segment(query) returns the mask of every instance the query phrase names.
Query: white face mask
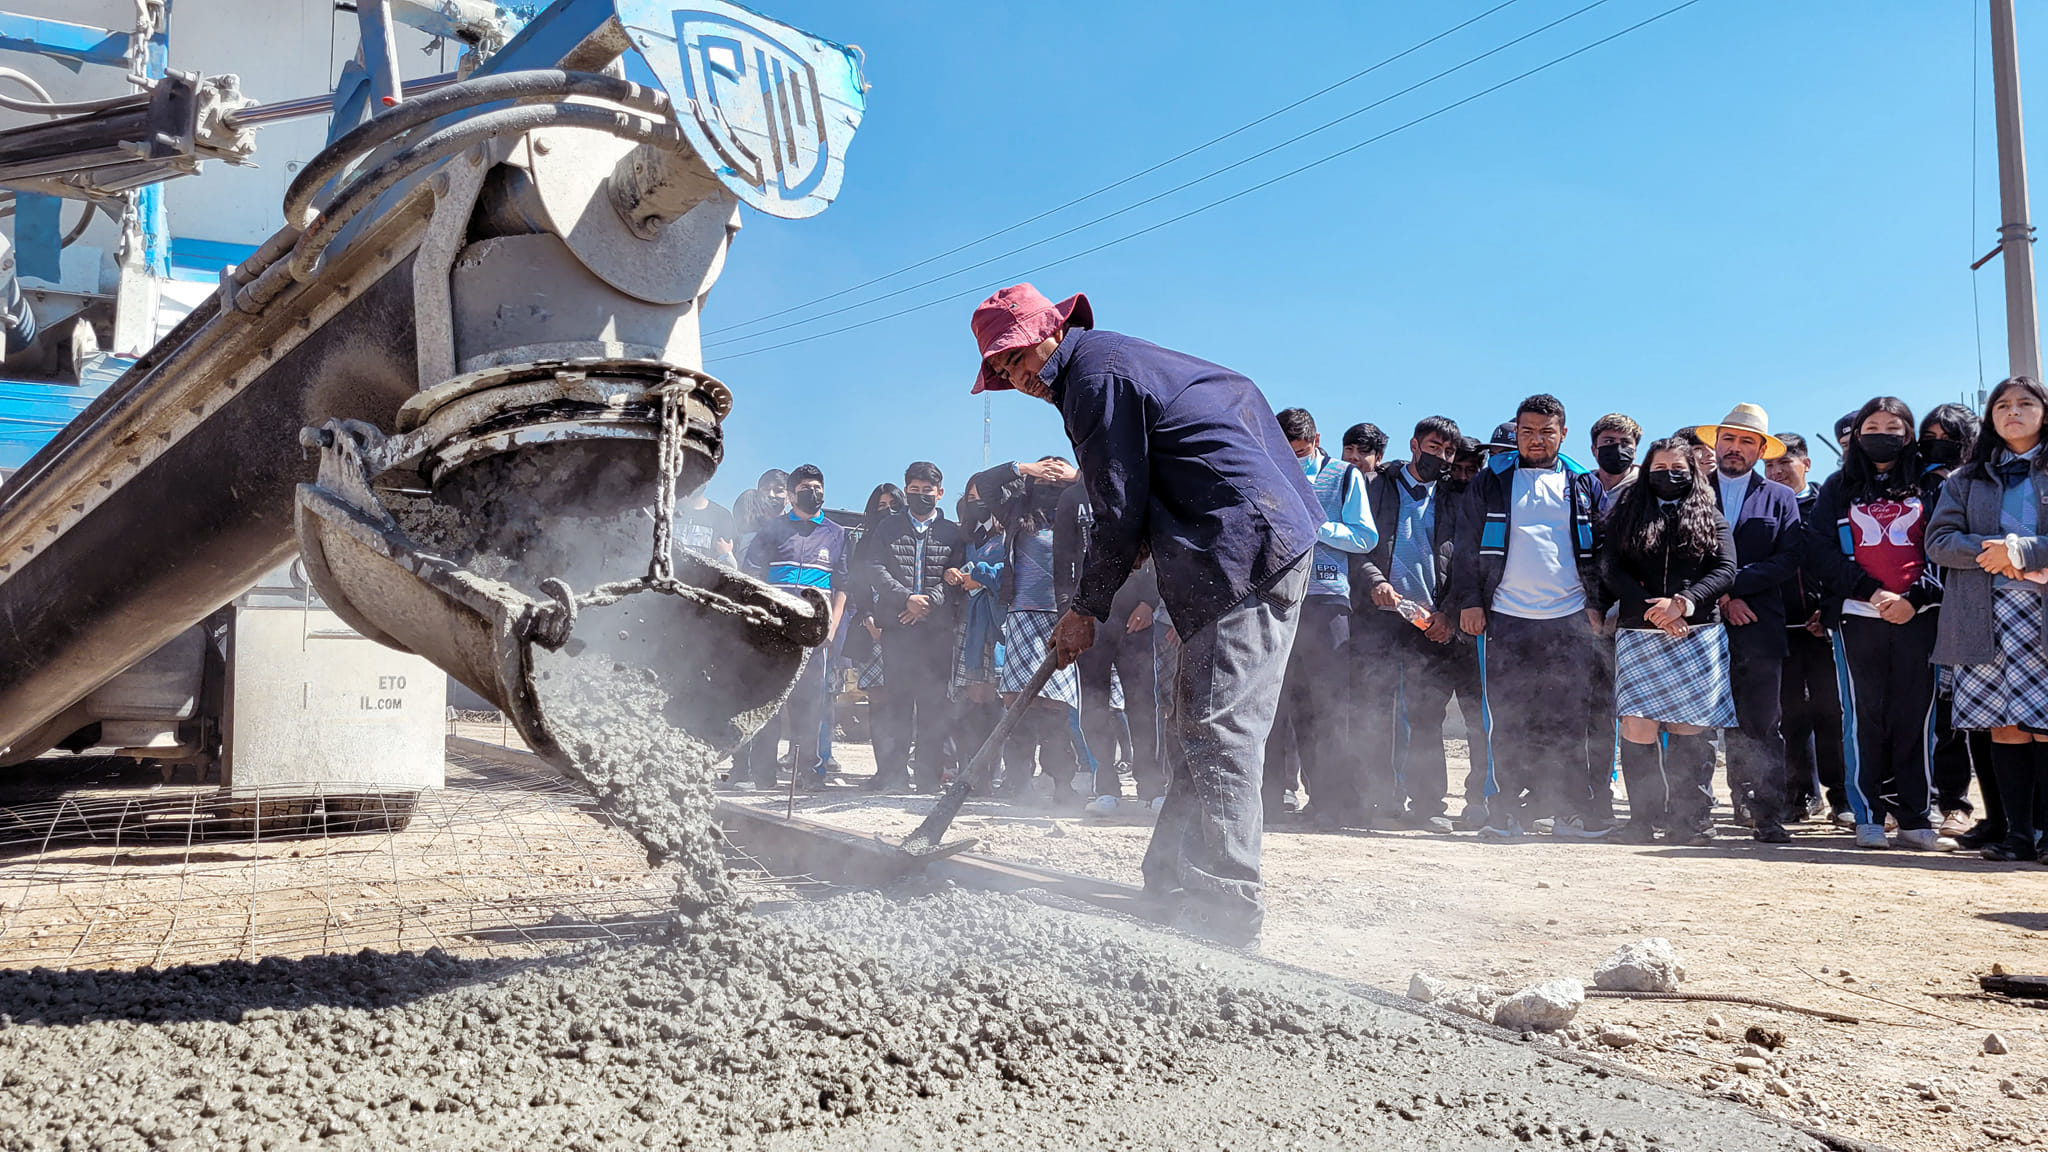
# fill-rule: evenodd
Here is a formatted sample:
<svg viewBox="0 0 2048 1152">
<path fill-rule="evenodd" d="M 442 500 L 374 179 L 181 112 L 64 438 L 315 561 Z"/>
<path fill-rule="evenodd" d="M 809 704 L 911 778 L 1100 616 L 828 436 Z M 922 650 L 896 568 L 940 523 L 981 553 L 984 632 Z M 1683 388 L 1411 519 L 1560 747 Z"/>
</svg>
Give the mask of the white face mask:
<svg viewBox="0 0 2048 1152">
<path fill-rule="evenodd" d="M 1305 476 L 1313 478 L 1318 470 L 1318 464 L 1315 453 L 1311 452 L 1308 456 L 1298 458 Z"/>
</svg>

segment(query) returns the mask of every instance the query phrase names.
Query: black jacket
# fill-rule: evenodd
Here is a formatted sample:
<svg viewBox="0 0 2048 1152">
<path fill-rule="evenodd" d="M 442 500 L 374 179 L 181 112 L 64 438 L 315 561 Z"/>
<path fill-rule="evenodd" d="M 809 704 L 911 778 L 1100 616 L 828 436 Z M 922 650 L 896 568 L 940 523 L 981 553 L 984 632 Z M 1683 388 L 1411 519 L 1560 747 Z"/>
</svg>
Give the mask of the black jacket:
<svg viewBox="0 0 2048 1152">
<path fill-rule="evenodd" d="M 1492 455 L 1471 481 L 1458 510 L 1452 565 L 1452 592 L 1442 607 L 1449 612 L 1481 607 L 1489 611 L 1505 568 L 1507 549 L 1512 530 L 1510 511 L 1519 452 L 1503 450 Z M 1598 519 L 1601 497 L 1594 475 L 1566 457 L 1560 457 L 1559 465 L 1567 472 L 1574 561 L 1590 607 L 1600 601 L 1600 580 L 1596 563 L 1602 531 Z"/>
<path fill-rule="evenodd" d="M 915 530 L 908 513 L 897 511 L 884 519 L 862 538 L 860 556 L 873 597 L 875 622 L 884 631 L 908 628 L 950 628 L 965 594 L 944 584 L 945 569 L 960 566 L 966 559 L 966 543 L 958 525 L 937 511 L 935 520 L 922 535 Z M 920 563 L 922 568 L 922 592 L 932 600 L 933 610 L 920 622 L 908 625 L 898 622 L 910 595 L 918 590 Z"/>
<path fill-rule="evenodd" d="M 1720 622 L 1719 598 L 1730 590 L 1737 573 L 1737 548 L 1727 520 L 1717 515 L 1718 547 L 1701 558 L 1675 549 L 1668 540 L 1654 556 L 1639 558 L 1625 555 L 1610 536 L 1597 559 L 1603 595 L 1597 608 L 1619 604 L 1618 627 L 1625 629 L 1650 628 L 1643 617 L 1650 599 L 1681 595 L 1694 606 L 1686 621 L 1695 626 Z"/>
<path fill-rule="evenodd" d="M 1851 549 L 1854 528 L 1850 516 L 1852 502 L 1844 492 L 1843 475 L 1839 470 L 1822 484 L 1809 518 L 1802 563 L 1803 571 L 1813 580 L 1822 598 L 1823 622 L 1833 628 L 1840 620 L 1845 599 L 1867 600 L 1884 586 L 1854 559 Z M 1903 595 L 1917 609 L 1941 602 L 1940 568 L 1929 559 Z M 1931 519 L 1938 501 L 1940 482 L 1923 477 L 1910 495 L 1917 495 L 1921 502 L 1923 522 Z"/>
<path fill-rule="evenodd" d="M 1817 579 L 1808 573 L 1804 565 L 1805 542 L 1812 531 L 1812 513 L 1818 496 L 1818 485 L 1809 485 L 1807 491 L 1796 497 L 1802 523 L 1801 566 L 1792 579 L 1781 586 L 1780 597 L 1786 628 L 1800 628 L 1817 612 L 1821 610 L 1822 600 Z"/>
<path fill-rule="evenodd" d="M 1085 550 L 1093 535 L 1094 521 L 1093 508 L 1084 483 L 1074 483 L 1063 493 L 1056 512 L 1054 550 L 1055 561 L 1054 582 L 1056 600 L 1063 612 L 1070 606 L 1085 564 Z M 1107 621 L 1120 625 L 1128 619 L 1139 603 L 1150 604 L 1156 611 L 1160 602 L 1157 580 L 1148 558 L 1127 578 L 1113 600 Z"/>
<path fill-rule="evenodd" d="M 1787 487 L 1758 474 L 1752 476 L 1740 509 L 1721 509 L 1730 524 L 1736 544 L 1738 570 L 1728 595 L 1743 600 L 1758 617 L 1754 624 L 1729 628 L 1730 642 L 1781 654 L 1785 651 L 1783 587 L 1794 580 L 1800 566 L 1805 539 L 1797 496 Z M 1720 500 L 1719 476 L 1710 480 Z"/>
<path fill-rule="evenodd" d="M 1402 484 L 1416 484 L 1405 472 L 1408 461 L 1384 462 L 1367 482 L 1367 501 L 1373 524 L 1379 528 L 1379 540 L 1370 552 L 1352 555 L 1351 585 L 1353 614 L 1376 610 L 1371 595 L 1376 586 L 1390 583 L 1389 575 L 1398 526 Z M 1441 609 L 1448 601 L 1450 592 L 1450 559 L 1456 526 L 1458 497 L 1439 487 L 1433 504 L 1431 553 L 1435 560 L 1436 601 L 1431 607 Z"/>
<path fill-rule="evenodd" d="M 1005 564 L 998 592 L 998 602 L 1007 608 L 1015 602 L 1016 589 L 1018 525 L 1037 511 L 1043 512 L 1047 503 L 1052 505 L 1054 540 L 1053 570 L 1055 607 L 1063 611 L 1071 600 L 1080 562 L 1080 529 L 1074 510 L 1080 484 L 1053 486 L 1018 475 L 1015 462 L 998 465 L 975 475 L 969 482 L 1005 533 Z"/>
</svg>

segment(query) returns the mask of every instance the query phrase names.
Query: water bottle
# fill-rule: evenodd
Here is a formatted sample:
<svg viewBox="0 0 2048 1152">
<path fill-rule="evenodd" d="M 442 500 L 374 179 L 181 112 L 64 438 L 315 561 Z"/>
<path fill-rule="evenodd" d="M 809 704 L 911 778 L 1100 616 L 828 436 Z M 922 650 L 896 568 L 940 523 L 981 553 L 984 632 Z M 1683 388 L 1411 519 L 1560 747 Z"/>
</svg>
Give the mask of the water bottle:
<svg viewBox="0 0 2048 1152">
<path fill-rule="evenodd" d="M 1395 607 L 1396 612 L 1419 629 L 1427 631 L 1432 614 L 1429 609 L 1409 599 L 1402 598 Z"/>
</svg>

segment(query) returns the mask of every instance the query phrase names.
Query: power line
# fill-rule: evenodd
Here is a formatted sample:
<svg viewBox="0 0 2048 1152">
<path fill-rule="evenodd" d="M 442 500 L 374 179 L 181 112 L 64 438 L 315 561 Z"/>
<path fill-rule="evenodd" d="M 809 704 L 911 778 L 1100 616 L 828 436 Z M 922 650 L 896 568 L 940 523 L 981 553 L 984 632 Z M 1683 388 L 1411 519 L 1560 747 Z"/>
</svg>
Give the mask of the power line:
<svg viewBox="0 0 2048 1152">
<path fill-rule="evenodd" d="M 1698 4 L 1702 0 L 1685 0 L 1659 13 L 1514 76 L 1340 150 L 1173 217 L 972 289 L 962 290 L 871 319 L 719 358 L 730 361 L 837 335 L 950 302 L 964 296 L 993 290 L 1064 263 L 1079 259 L 1218 207 L 1347 155 L 1482 98 Z"/>
<path fill-rule="evenodd" d="M 852 286 L 734 324 L 720 330 L 721 334 L 808 308 L 866 288 L 930 264 L 1042 220 L 1167 167 L 1350 84 L 1521 1 L 1507 0 L 1412 46 L 1292 102 L 1154 164 L 1045 211 L 936 254 Z"/>
<path fill-rule="evenodd" d="M 751 333 L 711 340 L 705 344 L 707 350 L 796 328 L 903 295 L 1014 256 L 1084 230 L 1173 195 L 1248 164 L 1357 117 L 1550 30 L 1612 0 L 1592 0 L 1579 9 L 1397 91 L 1231 163 L 1119 208 L 1029 243 L 924 280 L 824 312 Z"/>
</svg>

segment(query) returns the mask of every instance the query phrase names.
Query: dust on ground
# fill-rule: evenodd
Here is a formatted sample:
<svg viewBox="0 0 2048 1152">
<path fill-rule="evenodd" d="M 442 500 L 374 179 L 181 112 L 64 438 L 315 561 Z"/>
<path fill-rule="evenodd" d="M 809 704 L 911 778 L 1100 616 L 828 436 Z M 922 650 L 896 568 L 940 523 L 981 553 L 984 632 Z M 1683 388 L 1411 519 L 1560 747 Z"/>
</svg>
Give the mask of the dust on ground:
<svg viewBox="0 0 2048 1152">
<path fill-rule="evenodd" d="M 1981 998 L 1976 979 L 1999 962 L 2020 973 L 2048 970 L 2048 868 L 1988 863 L 1972 855 L 1856 850 L 1848 833 L 1813 823 L 1795 826 L 1789 847 L 1758 846 L 1721 808 L 1722 841 L 1710 848 L 1561 842 L 1533 836 L 1518 844 L 1483 843 L 1474 836 L 1269 829 L 1264 843 L 1268 909 L 1262 952 L 1276 959 L 1401 994 L 1418 968 L 1455 983 L 1485 983 L 1508 989 L 1558 975 L 1585 979 L 1620 943 L 1650 935 L 1670 938 L 1690 971 L 1685 989 L 1766 998 L 1858 1016 L 1868 1023 L 1848 1025 L 1728 1004 L 1589 1000 L 1580 1014 L 1578 1047 L 1656 1075 L 1860 1139 L 1918 1150 L 2048 1145 L 2048 1012 Z M 972 801 L 953 829 L 993 856 L 1136 885 L 1151 821 L 1133 800 L 1112 820 L 1083 817 L 1073 797 L 1027 806 Z M 929 801 L 837 788 L 796 799 L 801 816 L 898 839 L 915 827 Z M 1783 1034 L 1785 1042 L 1755 1076 L 1734 1068 L 1751 1024 Z M 854 781 L 869 772 L 866 745 L 841 744 L 834 751 Z M 1644 1039 L 1628 1048 L 1609 1048 L 1596 1037 L 1601 1024 L 1629 1025 Z M 2011 1054 L 1988 1055 L 1983 1040 L 1994 1031 L 2009 1043 Z"/>
</svg>

